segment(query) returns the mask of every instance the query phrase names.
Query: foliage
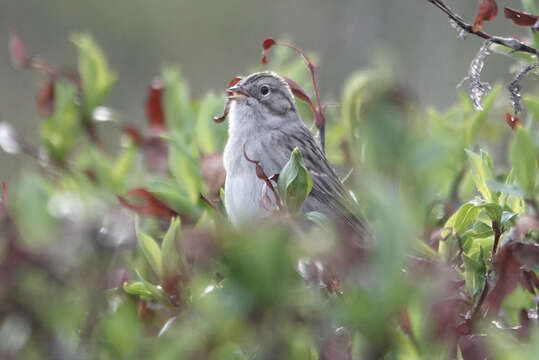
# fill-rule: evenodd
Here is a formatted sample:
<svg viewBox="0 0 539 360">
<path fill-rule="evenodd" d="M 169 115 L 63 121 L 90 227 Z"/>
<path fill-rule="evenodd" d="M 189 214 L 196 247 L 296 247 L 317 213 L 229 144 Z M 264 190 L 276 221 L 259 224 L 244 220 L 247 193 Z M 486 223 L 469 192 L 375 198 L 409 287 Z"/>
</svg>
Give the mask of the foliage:
<svg viewBox="0 0 539 360">
<path fill-rule="evenodd" d="M 190 97 L 188 84 L 177 69 L 167 67 L 150 87 L 145 108 L 149 126 L 145 129 L 112 121 L 97 124 L 95 118 L 107 109 L 104 104 L 116 78 L 96 44 L 85 34 L 73 38 L 79 53 L 79 68 L 46 73 L 53 83 L 53 105 L 41 122 L 40 171 L 27 172 L 16 186 L 2 193 L 0 240 L 0 358 L 195 359 L 239 359 L 284 358 L 296 359 L 463 358 L 529 359 L 538 353 L 537 301 L 539 265 L 537 189 L 538 97 L 525 96 L 526 119 L 510 128 L 494 105 L 502 103 L 500 86 L 494 86 L 477 112 L 467 96 L 445 111 L 417 108 L 406 89 L 394 81 L 390 67 L 384 63 L 352 75 L 343 89 L 341 111 L 327 111 L 327 154 L 340 173 L 347 174 L 345 184 L 371 223 L 374 235 L 372 244 L 357 245 L 348 234 L 318 212 L 305 215 L 311 226 L 304 226 L 297 213 L 313 184 L 299 152 L 295 150 L 277 179 L 262 178 L 280 194 L 283 209 L 265 222 L 241 229 L 231 228 L 222 205 L 224 174 L 221 155 L 226 139 L 226 125 L 211 121 L 223 104 L 222 97 L 210 93 L 197 101 Z M 301 63 L 279 47 L 273 57 L 271 66 L 312 91 Z M 104 130 L 117 135 L 116 152 L 107 150 L 97 134 Z M 9 148 L 35 157 L 33 149 L 11 132 L 8 138 L 21 146 Z M 309 104 L 299 105 L 306 123 L 317 122 Z"/>
</svg>

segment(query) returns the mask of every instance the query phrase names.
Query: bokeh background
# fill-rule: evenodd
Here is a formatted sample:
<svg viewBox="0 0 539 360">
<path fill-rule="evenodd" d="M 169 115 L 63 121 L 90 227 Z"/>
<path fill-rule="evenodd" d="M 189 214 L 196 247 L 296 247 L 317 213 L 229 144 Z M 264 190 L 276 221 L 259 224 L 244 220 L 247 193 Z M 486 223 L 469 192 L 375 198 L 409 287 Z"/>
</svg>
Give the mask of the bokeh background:
<svg viewBox="0 0 539 360">
<path fill-rule="evenodd" d="M 7 45 L 9 29 L 15 25 L 31 51 L 57 64 L 76 65 L 76 52 L 69 39 L 71 32 L 89 32 L 103 48 L 112 68 L 119 72 L 119 79 L 107 104 L 119 112 L 123 121 L 141 122 L 145 119 L 142 106 L 148 85 L 165 64 L 179 64 L 195 96 L 211 89 L 219 93 L 232 76 L 246 71 L 260 60 L 260 43 L 265 37 L 288 38 L 318 56 L 319 73 L 322 95 L 329 100 L 338 98 L 345 78 L 351 73 L 370 64 L 378 51 L 393 52 L 395 76 L 411 91 L 417 103 L 442 108 L 453 102 L 457 96 L 456 85 L 466 73 L 470 61 L 479 47 L 482 40 L 470 37 L 464 41 L 458 40 L 445 15 L 424 0 L 301 0 L 247 1 L 238 0 L 216 1 L 161 0 L 157 1 L 137 0 L 94 0 L 90 1 L 60 0 L 0 0 L 0 38 L 4 44 L 0 53 L 0 121 L 10 121 L 32 144 L 37 135 L 39 117 L 35 106 L 36 74 L 17 70 L 11 67 Z M 25 166 L 32 166 L 33 161 L 24 162 L 22 157 L 16 157 L 0 152 L 0 178 L 13 183 Z M 485 70 L 485 79 L 509 79 L 508 69 L 512 61 L 501 56 L 488 57 L 489 66 Z M 497 34 L 526 34 L 500 16 L 494 22 L 485 24 L 485 30 Z M 472 22 L 477 6 L 477 1 L 461 0 L 448 0 L 447 4 Z M 520 8 L 520 0 L 508 0 L 498 5 Z"/>
</svg>

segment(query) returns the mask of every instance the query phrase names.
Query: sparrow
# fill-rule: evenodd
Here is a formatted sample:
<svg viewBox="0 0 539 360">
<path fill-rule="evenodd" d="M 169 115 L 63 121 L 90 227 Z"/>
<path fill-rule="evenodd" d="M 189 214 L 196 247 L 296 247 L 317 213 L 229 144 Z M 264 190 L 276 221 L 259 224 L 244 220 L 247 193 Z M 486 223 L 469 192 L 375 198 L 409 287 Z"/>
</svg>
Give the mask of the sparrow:
<svg viewBox="0 0 539 360">
<path fill-rule="evenodd" d="M 324 153 L 311 132 L 303 122 L 297 109 L 294 96 L 287 81 L 277 73 L 265 71 L 251 74 L 227 89 L 228 99 L 230 107 L 228 115 L 229 121 L 228 138 L 223 157 L 224 167 L 226 171 L 225 190 L 225 207 L 230 220 L 234 225 L 239 226 L 252 223 L 269 216 L 277 209 L 276 200 L 268 191 L 267 183 L 258 177 L 253 161 L 257 161 L 268 177 L 279 173 L 289 159 L 292 151 L 297 147 L 303 157 L 305 166 L 313 181 L 312 190 L 302 205 L 301 212 L 306 213 L 314 211 L 319 212 L 351 229 L 361 237 L 367 236 L 369 232 L 366 222 L 351 209 L 357 206 L 330 165 Z M 271 204 L 263 200 L 269 198 L 273 200 Z"/>
</svg>

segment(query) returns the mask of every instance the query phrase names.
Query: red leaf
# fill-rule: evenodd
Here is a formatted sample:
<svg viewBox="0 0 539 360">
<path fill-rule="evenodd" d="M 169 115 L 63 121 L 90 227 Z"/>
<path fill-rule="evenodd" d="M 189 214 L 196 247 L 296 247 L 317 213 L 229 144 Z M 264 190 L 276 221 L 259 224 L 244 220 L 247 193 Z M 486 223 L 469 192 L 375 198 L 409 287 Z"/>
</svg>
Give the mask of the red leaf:
<svg viewBox="0 0 539 360">
<path fill-rule="evenodd" d="M 37 98 L 38 109 L 43 116 L 47 116 L 53 113 L 54 107 L 55 86 L 55 82 L 53 78 L 50 78 L 49 80 L 41 85 L 38 91 Z"/>
<path fill-rule="evenodd" d="M 28 60 L 26 46 L 23 41 L 19 34 L 13 28 L 10 33 L 9 42 L 10 54 L 12 63 L 15 67 L 20 68 L 25 66 Z"/>
<path fill-rule="evenodd" d="M 323 119 L 318 109 L 302 87 L 297 83 L 293 80 L 287 77 L 283 77 L 290 87 L 291 90 L 294 95 L 301 100 L 309 104 L 315 120 L 315 123 L 318 127 L 322 123 Z"/>
<path fill-rule="evenodd" d="M 130 137 L 138 146 L 143 145 L 145 142 L 145 138 L 143 134 L 134 126 L 130 126 L 128 125 L 123 127 L 122 132 L 126 135 Z"/>
<path fill-rule="evenodd" d="M 272 46 L 276 44 L 276 41 L 272 38 L 267 38 L 262 42 L 262 46 L 264 50 L 269 50 Z"/>
<path fill-rule="evenodd" d="M 210 198 L 215 198 L 219 196 L 219 191 L 221 187 L 224 183 L 226 176 L 226 172 L 223 165 L 223 157 L 222 153 L 214 153 L 214 154 L 202 156 L 201 161 L 201 173 L 208 187 Z"/>
<path fill-rule="evenodd" d="M 491 309 L 492 309 L 496 312 L 498 311 L 505 297 L 515 289 L 520 279 L 521 265 L 515 256 L 514 250 L 519 243 L 512 243 L 501 247 L 493 259 L 493 265 L 496 272 L 497 278 L 496 284 L 488 296 L 487 301 Z"/>
<path fill-rule="evenodd" d="M 213 117 L 213 120 L 218 123 L 220 123 L 224 121 L 228 115 L 230 108 L 231 100 L 227 97 L 225 102 L 225 106 L 222 115 Z M 242 78 L 241 76 L 235 76 L 228 84 L 228 88 L 232 87 L 233 86 L 239 82 Z"/>
<path fill-rule="evenodd" d="M 479 6 L 477 14 L 473 26 L 473 31 L 476 32 L 481 30 L 484 21 L 491 21 L 496 17 L 498 12 L 498 8 L 497 4 L 495 0 L 479 0 Z"/>
<path fill-rule="evenodd" d="M 159 128 L 165 128 L 165 123 L 164 112 L 162 103 L 162 99 L 163 87 L 160 81 L 156 80 L 151 84 L 145 106 L 146 108 L 146 114 L 149 121 L 150 127 Z"/>
<path fill-rule="evenodd" d="M 2 210 L 3 216 L 7 217 L 8 215 L 8 205 L 7 186 L 5 182 L 2 182 L 2 200 L 1 198 Z"/>
<path fill-rule="evenodd" d="M 128 191 L 128 195 L 136 196 L 143 200 L 143 202 L 139 204 L 131 203 L 124 198 L 125 197 L 118 196 L 120 203 L 131 210 L 140 215 L 158 217 L 168 219 L 178 215 L 178 213 L 156 197 L 151 193 L 145 189 L 141 188 L 136 188 Z"/>
<path fill-rule="evenodd" d="M 510 126 L 512 130 L 515 130 L 516 126 L 522 126 L 523 124 L 521 120 L 516 116 L 513 115 L 509 113 L 506 113 L 505 116 L 506 123 Z"/>
<path fill-rule="evenodd" d="M 537 16 L 523 12 L 518 11 L 510 8 L 505 7 L 504 10 L 504 14 L 505 18 L 512 20 L 514 23 L 520 26 L 525 26 L 529 27 L 535 25 L 539 18 L 539 16 Z"/>
<path fill-rule="evenodd" d="M 485 335 L 473 334 L 460 337 L 459 342 L 459 346 L 461 350 L 462 356 L 464 360 L 483 360 L 488 358 L 489 356 L 488 348 L 485 341 Z"/>
</svg>

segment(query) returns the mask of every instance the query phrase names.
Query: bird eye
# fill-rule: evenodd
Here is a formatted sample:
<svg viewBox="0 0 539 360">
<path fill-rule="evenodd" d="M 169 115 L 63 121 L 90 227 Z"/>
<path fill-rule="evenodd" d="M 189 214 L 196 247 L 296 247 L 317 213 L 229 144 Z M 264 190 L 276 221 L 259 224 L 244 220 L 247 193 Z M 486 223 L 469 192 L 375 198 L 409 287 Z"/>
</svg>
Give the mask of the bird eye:
<svg viewBox="0 0 539 360">
<path fill-rule="evenodd" d="M 269 86 L 266 85 L 262 85 L 260 88 L 260 92 L 262 96 L 266 96 L 270 93 L 270 89 Z"/>
</svg>

